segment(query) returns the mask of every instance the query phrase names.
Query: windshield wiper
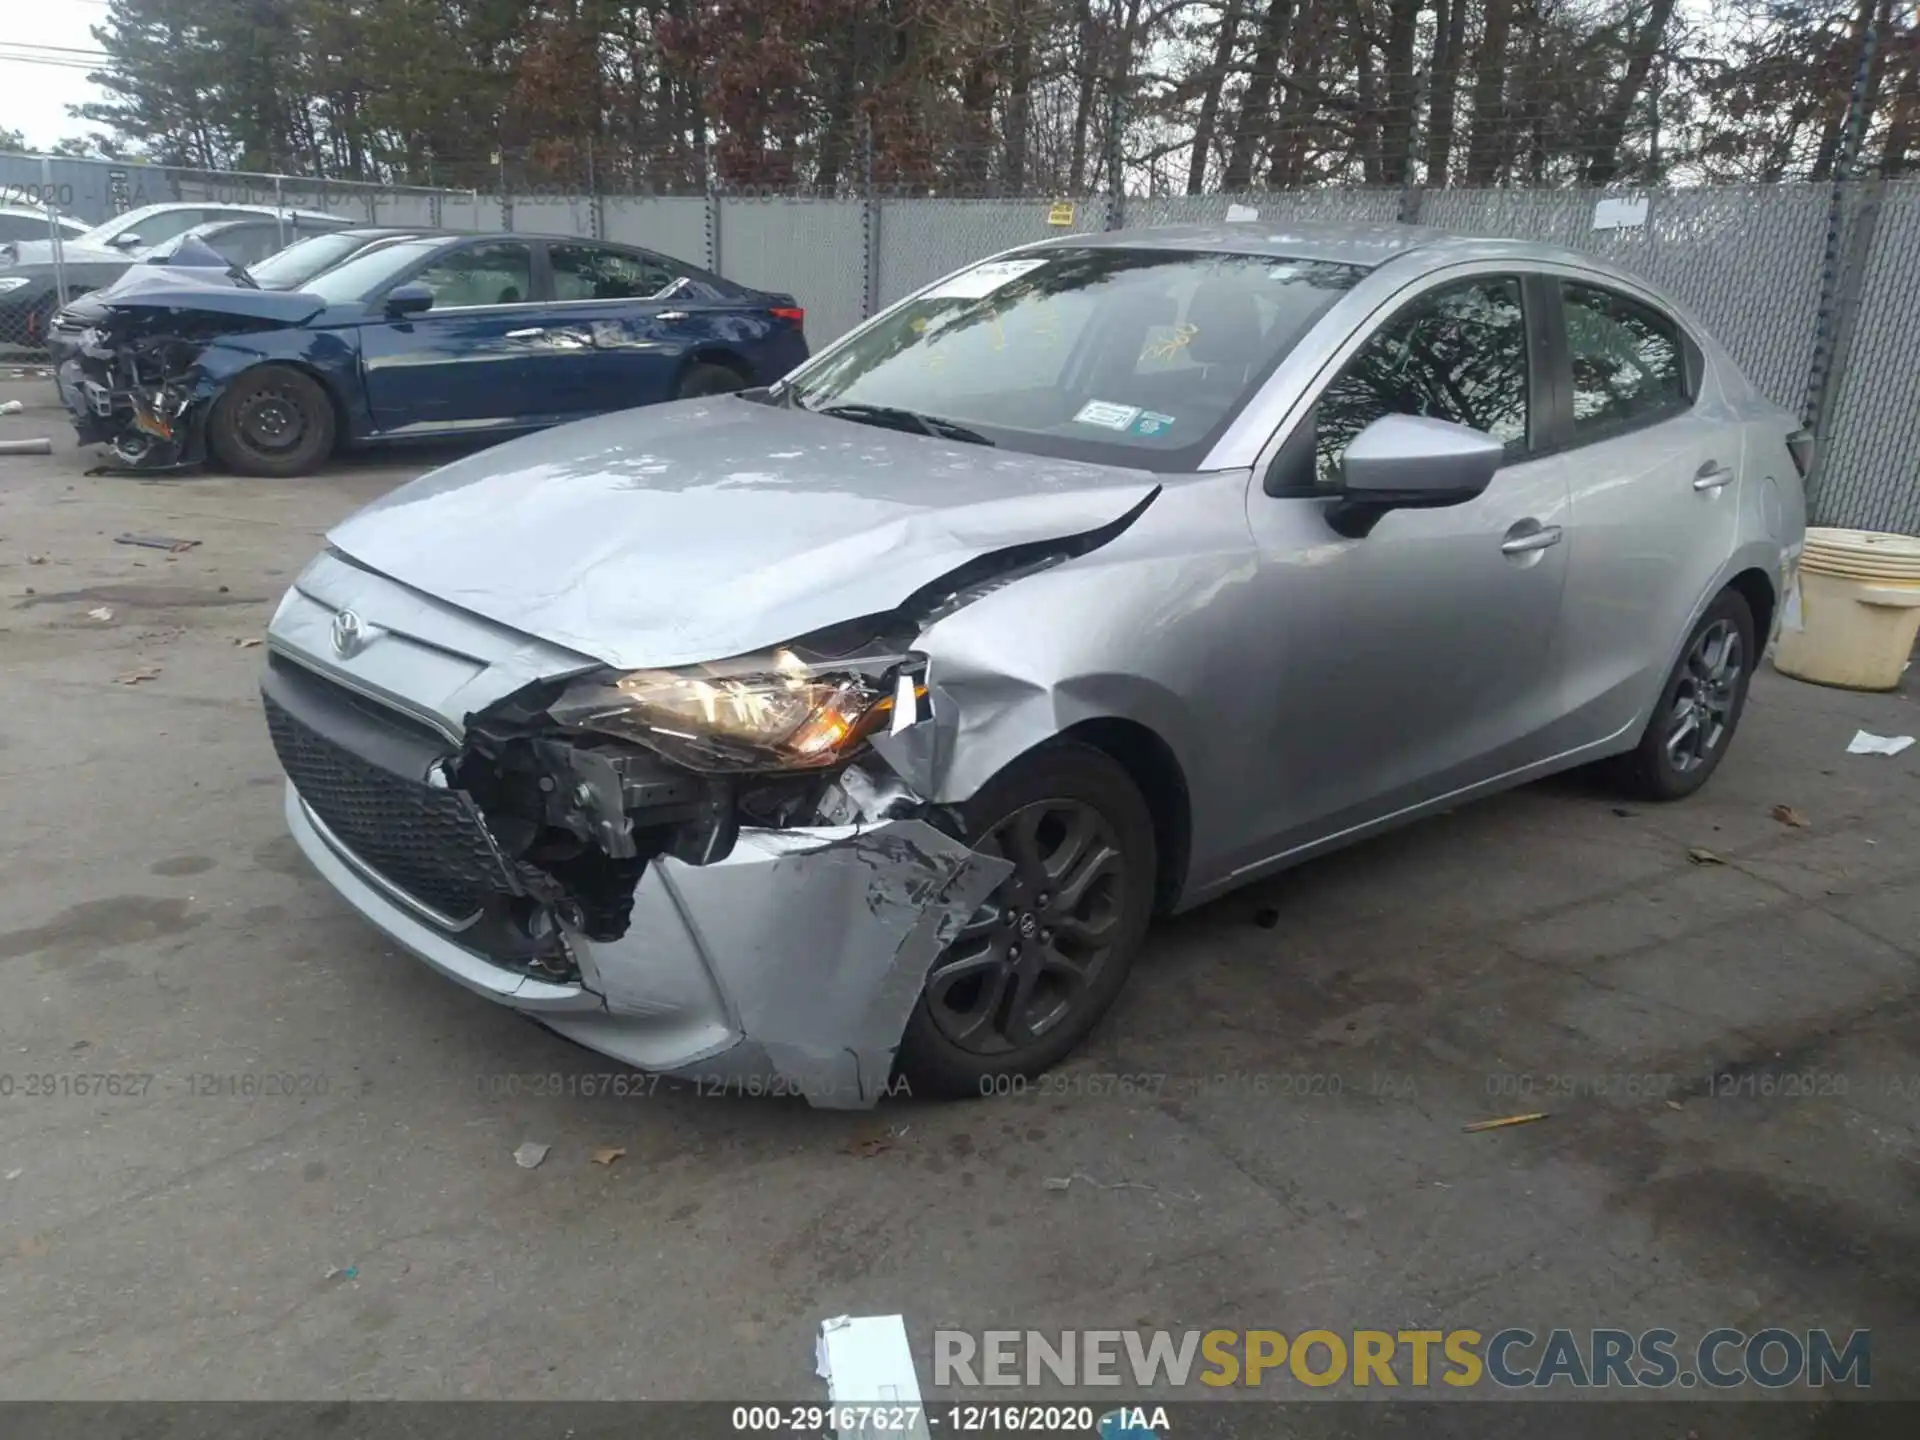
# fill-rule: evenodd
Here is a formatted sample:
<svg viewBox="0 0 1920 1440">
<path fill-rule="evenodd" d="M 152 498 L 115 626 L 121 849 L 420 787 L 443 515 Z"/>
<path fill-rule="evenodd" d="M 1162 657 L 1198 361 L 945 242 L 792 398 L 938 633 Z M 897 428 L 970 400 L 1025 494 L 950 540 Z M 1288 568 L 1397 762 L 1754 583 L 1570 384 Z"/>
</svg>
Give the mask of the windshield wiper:
<svg viewBox="0 0 1920 1440">
<path fill-rule="evenodd" d="M 937 438 L 992 447 L 995 442 L 976 431 L 955 422 L 903 408 L 854 403 L 824 406 L 815 412 L 861 423 L 873 424 L 891 428 L 911 430 Z"/>
</svg>

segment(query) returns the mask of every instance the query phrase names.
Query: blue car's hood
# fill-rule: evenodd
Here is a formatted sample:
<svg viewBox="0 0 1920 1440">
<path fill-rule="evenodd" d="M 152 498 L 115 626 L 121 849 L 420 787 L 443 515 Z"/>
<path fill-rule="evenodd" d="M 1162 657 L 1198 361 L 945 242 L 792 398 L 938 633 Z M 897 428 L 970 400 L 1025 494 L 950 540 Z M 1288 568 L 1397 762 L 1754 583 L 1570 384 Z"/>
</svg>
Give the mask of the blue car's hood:
<svg viewBox="0 0 1920 1440">
<path fill-rule="evenodd" d="M 491 620 L 622 668 L 660 667 L 723 658 L 776 644 L 838 622 L 884 612 L 968 561 L 1006 547 L 1079 535 L 1118 520 L 1156 491 L 1152 474 L 951 442 L 721 397 L 617 413 L 517 440 L 456 462 L 402 487 L 337 526 L 327 537 L 336 549 L 367 567 Z"/>
<path fill-rule="evenodd" d="M 139 310 L 226 315 L 263 320 L 288 327 L 305 324 L 326 309 L 326 302 L 313 294 L 248 289 L 194 278 L 191 272 L 174 272 L 156 266 L 111 295 L 100 297 L 103 310 Z"/>
</svg>

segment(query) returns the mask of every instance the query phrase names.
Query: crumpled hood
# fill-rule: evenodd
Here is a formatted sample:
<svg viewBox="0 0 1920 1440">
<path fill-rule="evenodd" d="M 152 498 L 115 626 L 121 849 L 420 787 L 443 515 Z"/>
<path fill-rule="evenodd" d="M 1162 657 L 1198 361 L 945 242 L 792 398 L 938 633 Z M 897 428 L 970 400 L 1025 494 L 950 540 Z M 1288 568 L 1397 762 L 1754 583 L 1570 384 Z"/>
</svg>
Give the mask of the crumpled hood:
<svg viewBox="0 0 1920 1440">
<path fill-rule="evenodd" d="M 97 296 L 98 311 L 160 311 L 182 314 L 206 314 L 256 319 L 286 326 L 304 325 L 326 308 L 326 302 L 313 294 L 250 289 L 230 284 L 210 283 L 192 270 L 172 271 L 157 267 L 132 279 L 123 279 L 113 291 Z"/>
<path fill-rule="evenodd" d="M 621 668 L 661 667 L 724 658 L 783 642 L 833 623 L 892 609 L 917 590 L 971 560 L 1006 547 L 1084 534 L 1125 516 L 1158 488 L 1152 474 L 953 443 L 724 396 L 619 413 L 529 436 L 456 462 L 402 487 L 338 525 L 327 537 L 336 550 L 374 570 L 468 611 Z"/>
</svg>

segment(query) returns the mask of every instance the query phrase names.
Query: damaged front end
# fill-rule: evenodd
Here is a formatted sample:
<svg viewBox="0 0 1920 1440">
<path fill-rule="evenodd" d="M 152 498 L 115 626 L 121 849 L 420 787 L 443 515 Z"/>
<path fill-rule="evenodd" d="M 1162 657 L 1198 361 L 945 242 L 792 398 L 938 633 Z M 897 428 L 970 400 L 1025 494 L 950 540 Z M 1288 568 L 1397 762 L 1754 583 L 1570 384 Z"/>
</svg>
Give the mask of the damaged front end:
<svg viewBox="0 0 1920 1440">
<path fill-rule="evenodd" d="M 209 303 L 195 290 L 190 298 L 155 288 L 107 304 L 99 321 L 81 334 L 74 352 L 58 364 L 55 378 L 82 445 L 104 445 L 113 463 L 107 468 L 147 473 L 197 468 L 206 459 L 206 416 L 225 383 L 208 373 L 205 362 L 208 347 L 227 337 L 298 323 L 294 316 L 318 308 L 317 303 L 296 307 L 292 315 L 251 315 Z M 213 296 L 241 295 L 240 304 L 284 302 L 288 297 L 244 291 L 208 291 Z"/>
<path fill-rule="evenodd" d="M 461 740 L 354 693 L 276 647 L 262 684 L 269 729 L 290 781 L 288 820 L 311 859 L 358 909 L 443 972 L 573 1038 L 641 1068 L 842 1107 L 871 1105 L 887 1088 L 895 1049 L 928 968 L 1011 869 L 1007 861 L 972 851 L 954 814 L 922 800 L 868 742 L 932 724 L 925 661 L 883 634 L 843 631 L 725 664 L 625 674 L 602 670 L 525 685 L 466 718 Z"/>
<path fill-rule="evenodd" d="M 79 443 L 105 445 L 117 467 L 146 471 L 190 468 L 204 459 L 204 397 L 197 363 L 202 343 L 165 331 L 150 334 L 151 326 L 115 324 L 112 313 L 104 324 L 83 334 L 77 353 L 60 366 L 59 384 L 71 410 Z"/>
</svg>

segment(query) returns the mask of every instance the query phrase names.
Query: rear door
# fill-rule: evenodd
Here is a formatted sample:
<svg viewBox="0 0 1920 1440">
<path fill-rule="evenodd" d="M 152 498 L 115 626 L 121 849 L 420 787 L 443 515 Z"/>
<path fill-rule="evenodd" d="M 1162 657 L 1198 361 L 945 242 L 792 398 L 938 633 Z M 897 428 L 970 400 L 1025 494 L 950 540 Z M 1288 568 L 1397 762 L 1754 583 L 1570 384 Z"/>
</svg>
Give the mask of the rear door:
<svg viewBox="0 0 1920 1440">
<path fill-rule="evenodd" d="M 546 398 L 558 414 L 591 415 L 670 399 L 691 342 L 697 335 L 696 314 L 709 304 L 697 294 L 674 293 L 685 272 L 664 257 L 636 249 L 583 240 L 548 242 L 545 248 L 553 300 L 540 331 L 527 342 L 551 356 L 541 370 L 552 388 Z"/>
<path fill-rule="evenodd" d="M 1560 277 L 1554 318 L 1561 350 L 1560 372 L 1567 399 L 1558 425 L 1570 482 L 1567 601 L 1563 613 L 1562 644 L 1569 690 L 1569 745 L 1595 743 L 1628 727 L 1656 696 L 1690 623 L 1737 539 L 1741 431 L 1699 405 L 1703 371 L 1699 351 L 1676 318 L 1645 296 L 1613 282 Z"/>
<path fill-rule="evenodd" d="M 534 246 L 525 240 L 488 238 L 442 251 L 396 283 L 420 282 L 435 292 L 434 307 L 417 315 L 377 319 L 361 326 L 362 362 L 375 429 L 383 435 L 494 428 L 546 423 L 565 413 L 551 404 L 559 388 L 555 353 L 532 343 L 542 332 L 550 307 L 536 296 Z"/>
</svg>

